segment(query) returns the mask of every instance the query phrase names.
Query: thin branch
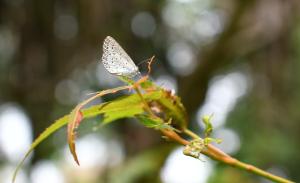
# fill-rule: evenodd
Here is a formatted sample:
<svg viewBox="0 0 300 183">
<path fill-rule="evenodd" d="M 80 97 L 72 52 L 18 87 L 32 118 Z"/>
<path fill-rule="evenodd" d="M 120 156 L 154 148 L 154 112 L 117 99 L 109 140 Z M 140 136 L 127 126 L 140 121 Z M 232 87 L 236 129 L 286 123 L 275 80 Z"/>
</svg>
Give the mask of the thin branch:
<svg viewBox="0 0 300 183">
<path fill-rule="evenodd" d="M 274 182 L 283 183 L 294 183 L 294 182 L 278 176 L 274 175 L 256 167 L 252 165 L 244 163 L 232 157 L 214 146 L 210 144 L 209 144 L 206 149 L 201 152 L 203 154 L 215 160 L 234 167 L 250 172 L 270 180 Z M 162 130 L 162 133 L 171 139 L 183 145 L 187 145 L 189 142 L 181 137 L 176 133 L 172 131 L 170 131 Z M 187 129 L 183 132 L 193 138 L 202 138 L 197 135 L 197 134 Z"/>
</svg>

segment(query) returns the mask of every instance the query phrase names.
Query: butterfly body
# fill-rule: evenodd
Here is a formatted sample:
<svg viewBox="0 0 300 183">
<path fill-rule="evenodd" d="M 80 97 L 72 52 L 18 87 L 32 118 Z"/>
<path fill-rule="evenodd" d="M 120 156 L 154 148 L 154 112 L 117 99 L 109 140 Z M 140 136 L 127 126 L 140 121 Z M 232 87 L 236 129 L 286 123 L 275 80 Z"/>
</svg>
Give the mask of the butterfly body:
<svg viewBox="0 0 300 183">
<path fill-rule="evenodd" d="M 104 66 L 108 72 L 114 75 L 121 76 L 129 77 L 131 78 L 135 76 L 140 73 L 139 72 L 138 67 L 135 65 L 133 61 L 129 56 L 117 42 L 113 37 L 107 36 L 104 41 L 103 46 L 103 51 L 102 62 Z"/>
</svg>

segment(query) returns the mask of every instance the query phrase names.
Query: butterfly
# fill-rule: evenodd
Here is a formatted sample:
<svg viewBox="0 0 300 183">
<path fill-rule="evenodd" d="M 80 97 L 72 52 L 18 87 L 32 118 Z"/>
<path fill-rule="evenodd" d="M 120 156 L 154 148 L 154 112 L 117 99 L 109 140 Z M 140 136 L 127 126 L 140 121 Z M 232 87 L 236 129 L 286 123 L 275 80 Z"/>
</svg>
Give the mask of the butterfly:
<svg viewBox="0 0 300 183">
<path fill-rule="evenodd" d="M 120 45 L 118 43 L 115 39 L 109 36 L 107 36 L 104 41 L 103 45 L 103 49 L 102 62 L 106 70 L 110 73 L 114 75 L 127 77 L 132 78 L 140 73 L 138 68 L 133 61 Z"/>
</svg>

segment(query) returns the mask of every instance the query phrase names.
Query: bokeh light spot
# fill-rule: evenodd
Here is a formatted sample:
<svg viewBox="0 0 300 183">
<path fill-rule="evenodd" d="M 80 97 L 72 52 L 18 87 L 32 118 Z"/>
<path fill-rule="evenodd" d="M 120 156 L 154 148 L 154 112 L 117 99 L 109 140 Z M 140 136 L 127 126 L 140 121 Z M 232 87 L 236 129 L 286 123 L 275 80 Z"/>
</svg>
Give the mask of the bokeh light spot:
<svg viewBox="0 0 300 183">
<path fill-rule="evenodd" d="M 150 13 L 146 12 L 139 12 L 141 13 L 137 13 L 132 19 L 131 24 L 131 28 L 134 34 L 139 37 L 145 38 L 149 37 L 155 32 L 156 26 L 155 20 L 153 16 Z"/>
<path fill-rule="evenodd" d="M 5 165 L 2 167 L 0 167 L 0 182 L 3 183 L 12 183 L 12 173 L 15 169 L 16 168 L 14 164 L 13 166 L 11 165 Z M 21 170 L 18 172 L 18 176 L 16 178 L 16 182 L 19 183 L 30 183 L 28 176 L 27 176 L 23 170 Z"/>
<path fill-rule="evenodd" d="M 214 145 L 219 148 L 226 153 L 230 154 L 234 154 L 235 153 L 239 150 L 240 146 L 240 139 L 236 132 L 230 129 L 226 128 L 222 128 L 214 131 L 213 136 L 215 138 L 221 139 L 223 143 L 217 144 Z"/>
<path fill-rule="evenodd" d="M 64 183 L 64 176 L 60 169 L 59 169 L 57 165 L 50 161 L 41 161 L 34 165 L 34 166 L 31 172 L 30 178 L 31 178 L 32 183 L 42 183 L 40 182 L 47 183 Z"/>
<path fill-rule="evenodd" d="M 204 115 L 210 114 L 214 114 L 214 119 L 213 117 L 212 123 L 214 127 L 219 127 L 224 124 L 228 114 L 234 107 L 238 99 L 242 96 L 247 92 L 249 86 L 249 82 L 247 77 L 243 74 L 238 72 L 234 72 L 226 75 L 225 76 L 221 76 L 214 78 L 210 84 L 205 102 L 198 112 L 197 117 L 199 123 L 203 128 L 203 124 L 200 118 Z"/>
<path fill-rule="evenodd" d="M 200 157 L 206 162 L 204 162 L 195 159 L 191 157 L 186 156 L 182 153 L 184 148 L 180 147 L 175 150 L 171 153 L 167 159 L 165 164 L 161 171 L 161 178 L 164 183 L 205 183 L 208 178 L 213 170 L 213 166 L 210 160 L 203 156 Z"/>
<path fill-rule="evenodd" d="M 20 107 L 14 104 L 5 104 L 0 106 L 0 149 L 4 154 L 7 159 L 13 163 L 15 163 L 19 161 L 25 153 L 29 147 L 32 140 L 32 131 L 29 119 L 24 112 Z"/>
<path fill-rule="evenodd" d="M 166 89 L 169 90 L 176 92 L 177 90 L 177 84 L 176 80 L 172 77 L 167 75 L 162 75 L 158 77 L 155 81 L 155 82 L 158 86 L 162 86 L 161 87 Z"/>
<path fill-rule="evenodd" d="M 193 51 L 191 47 L 185 43 L 181 42 L 177 42 L 172 45 L 171 46 L 168 50 L 167 54 L 168 62 L 172 68 L 177 74 L 184 75 L 188 75 L 192 73 L 196 67 L 196 63 L 195 58 Z"/>
</svg>

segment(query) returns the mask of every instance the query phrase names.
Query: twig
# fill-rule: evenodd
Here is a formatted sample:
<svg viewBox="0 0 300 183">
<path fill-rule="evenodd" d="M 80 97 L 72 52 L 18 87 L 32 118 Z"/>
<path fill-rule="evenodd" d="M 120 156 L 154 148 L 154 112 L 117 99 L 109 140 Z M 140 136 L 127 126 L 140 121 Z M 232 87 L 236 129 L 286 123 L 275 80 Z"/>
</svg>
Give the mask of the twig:
<svg viewBox="0 0 300 183">
<path fill-rule="evenodd" d="M 244 163 L 230 156 L 224 152 L 214 146 L 210 144 L 209 144 L 206 149 L 201 152 L 203 154 L 215 160 L 226 164 L 255 174 L 261 176 L 274 182 L 283 183 L 293 183 L 293 181 L 288 180 L 278 176 L 274 175 L 256 167 L 252 165 Z M 162 133 L 171 139 L 183 145 L 187 145 L 189 142 L 182 138 L 176 133 L 172 131 L 167 131 L 163 130 Z M 184 133 L 192 137 L 193 138 L 200 138 L 198 135 L 191 131 L 187 129 L 183 131 L 185 132 Z"/>
</svg>

